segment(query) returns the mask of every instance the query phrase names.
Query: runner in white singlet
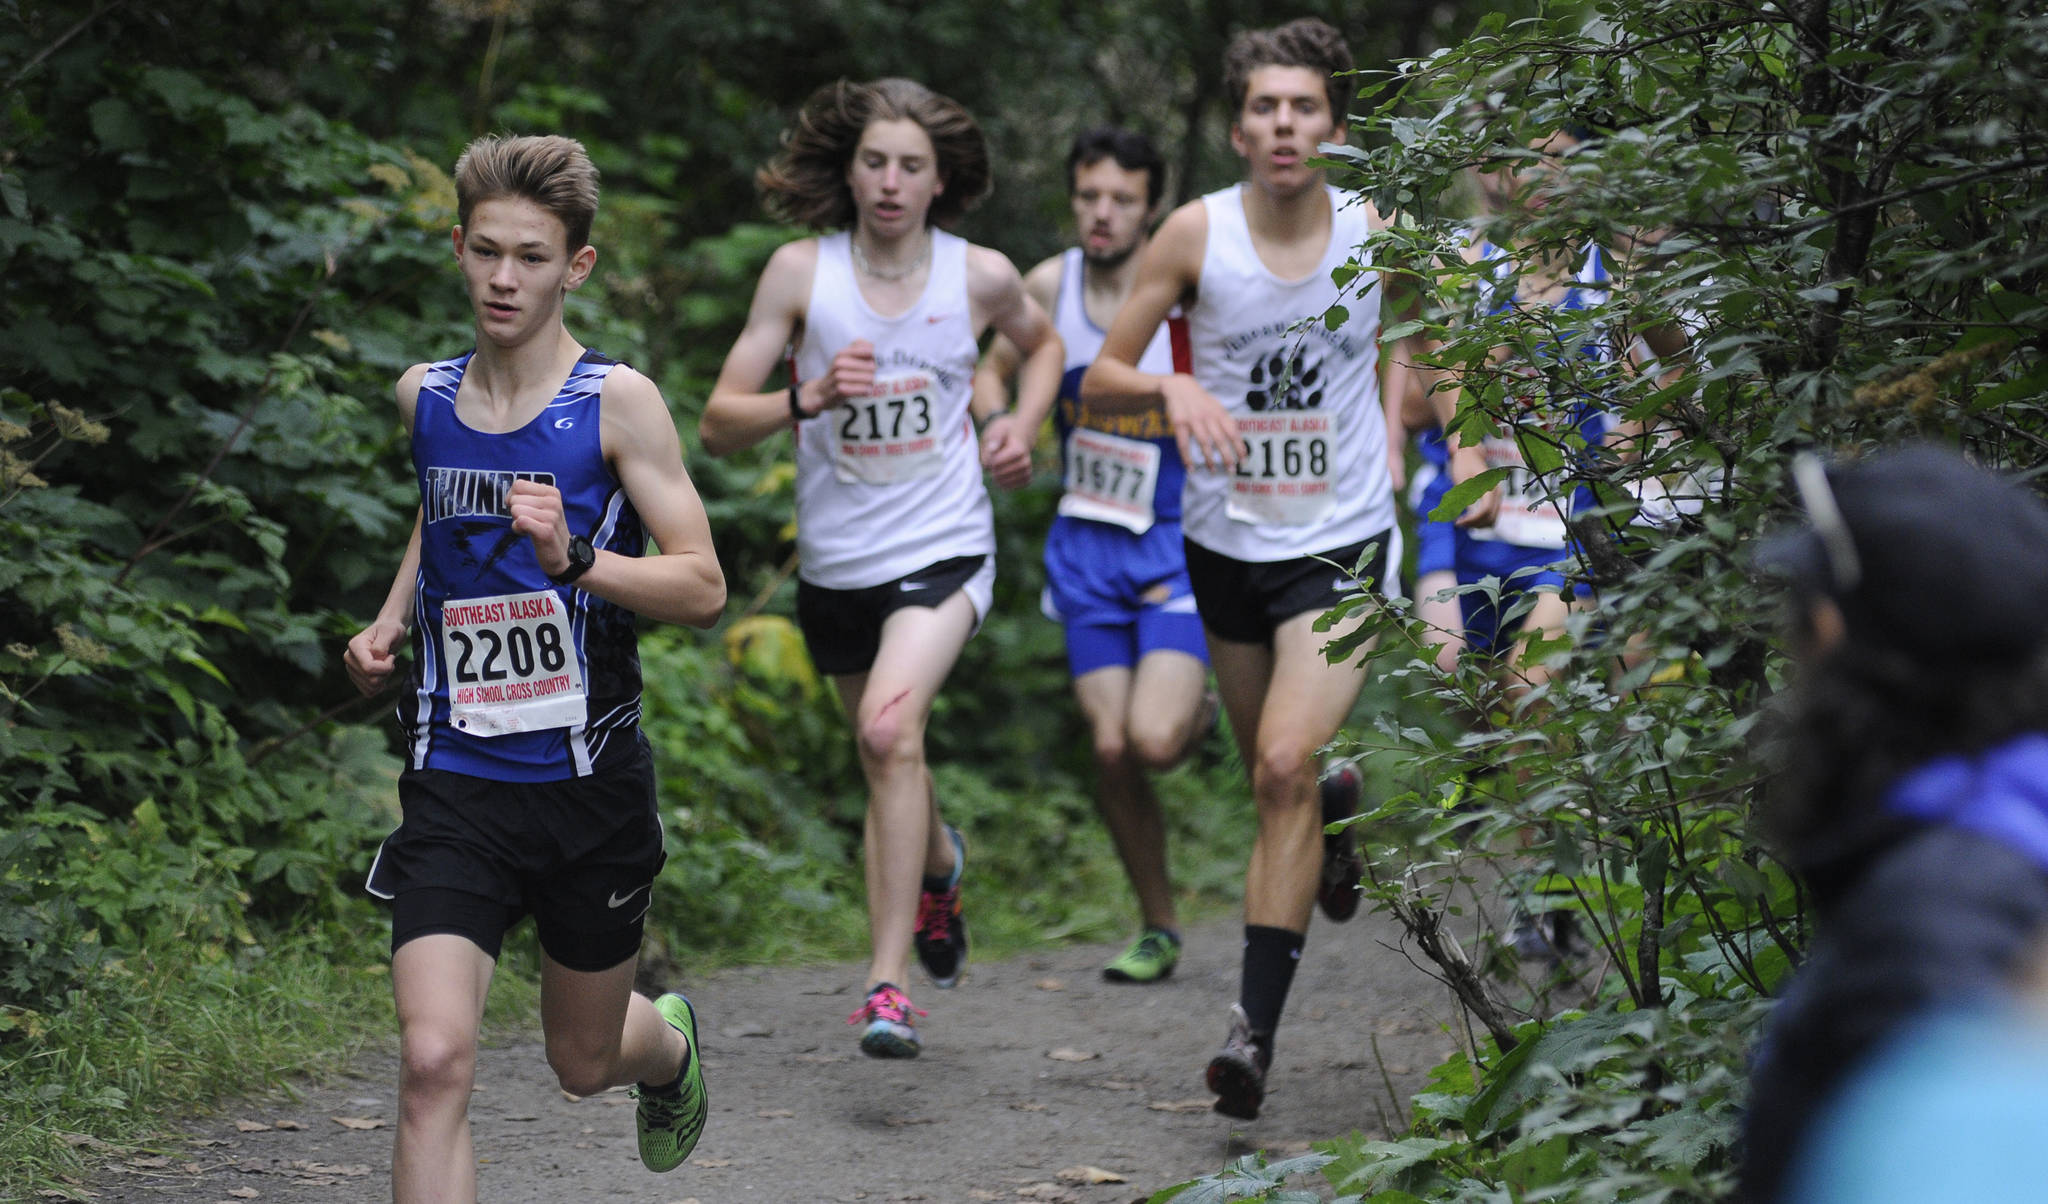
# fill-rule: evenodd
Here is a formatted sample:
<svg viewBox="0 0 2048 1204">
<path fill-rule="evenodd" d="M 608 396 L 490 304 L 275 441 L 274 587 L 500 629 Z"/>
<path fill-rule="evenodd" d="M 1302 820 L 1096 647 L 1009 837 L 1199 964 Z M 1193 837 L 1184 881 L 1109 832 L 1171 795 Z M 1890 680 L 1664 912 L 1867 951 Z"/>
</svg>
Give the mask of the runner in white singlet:
<svg viewBox="0 0 2048 1204">
<path fill-rule="evenodd" d="M 815 92 L 760 179 L 772 213 L 829 233 L 785 245 L 770 257 L 742 332 L 727 357 L 699 427 L 706 450 L 723 455 L 794 428 L 796 439 L 800 622 L 814 662 L 832 681 L 851 720 L 869 793 L 864 852 L 872 946 L 863 1005 L 851 1017 L 870 1056 L 911 1057 L 921 1048 L 905 986 L 912 947 L 935 986 L 951 987 L 964 965 L 968 945 L 958 897 L 965 842 L 940 816 L 925 758 L 924 731 L 935 694 L 992 601 L 994 532 L 981 467 L 1006 478 L 1029 470 L 1029 448 L 998 421 L 977 441 L 969 416 L 978 338 L 991 327 L 1026 350 L 1019 395 L 1048 399 L 1058 384 L 1062 354 L 1059 337 L 1007 258 L 936 228 L 959 217 L 989 186 L 988 159 L 979 128 L 960 106 L 907 79 L 840 82 Z M 795 370 L 787 389 L 761 390 L 786 355 Z"/>
<path fill-rule="evenodd" d="M 1378 358 L 1380 281 L 1370 267 L 1341 289 L 1331 277 L 1382 219 L 1367 203 L 1331 189 L 1310 161 L 1321 142 L 1342 141 L 1350 54 L 1337 30 L 1313 18 L 1240 35 L 1225 54 L 1225 77 L 1233 107 L 1232 146 L 1246 160 L 1247 182 L 1183 206 L 1164 222 L 1081 390 L 1091 406 L 1162 407 L 1188 464 L 1183 517 L 1190 571 L 1221 694 L 1250 775 L 1259 824 L 1246 875 L 1246 943 L 1239 998 L 1224 1047 L 1207 1065 L 1218 1112 L 1247 1119 L 1258 1114 L 1277 1027 L 1312 911 L 1319 900 L 1334 919 L 1356 909 L 1358 862 L 1348 840 L 1324 840 L 1325 806 L 1348 816 L 1359 786 L 1355 768 L 1340 771 L 1319 808 L 1317 756 L 1345 719 L 1363 683 L 1358 663 L 1330 664 L 1321 651 L 1331 638 L 1356 629 L 1358 615 L 1328 633 L 1314 631 L 1316 619 L 1351 592 L 1388 590 L 1399 558 Z M 1145 342 L 1176 304 L 1186 311 L 1193 372 L 1147 373 L 1136 365 Z M 1322 316 L 1341 299 L 1351 317 L 1332 331 Z"/>
</svg>

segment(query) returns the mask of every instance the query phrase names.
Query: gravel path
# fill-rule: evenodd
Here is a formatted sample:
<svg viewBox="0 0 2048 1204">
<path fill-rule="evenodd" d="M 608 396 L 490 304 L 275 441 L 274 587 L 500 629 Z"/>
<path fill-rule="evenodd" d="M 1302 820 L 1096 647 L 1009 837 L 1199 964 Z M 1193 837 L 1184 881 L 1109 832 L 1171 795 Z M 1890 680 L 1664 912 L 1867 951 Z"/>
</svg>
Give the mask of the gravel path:
<svg viewBox="0 0 2048 1204">
<path fill-rule="evenodd" d="M 1216 1169 L 1248 1149 L 1284 1155 L 1356 1130 L 1380 1134 L 1396 1114 L 1387 1084 L 1406 1101 L 1427 1069 L 1454 1049 L 1448 994 L 1396 951 L 1393 923 L 1365 913 L 1344 927 L 1319 922 L 1311 935 L 1280 1037 L 1264 1115 L 1248 1124 L 1211 1113 L 1200 1073 L 1224 1034 L 1238 970 L 1238 926 L 1215 922 L 1194 930 L 1176 977 L 1151 987 L 1106 983 L 1098 975 L 1111 946 L 1074 946 L 970 967 L 955 991 L 913 986 L 926 1048 L 919 1060 L 891 1063 L 863 1058 L 842 1018 L 856 1007 L 859 967 L 847 964 L 733 970 L 682 983 L 700 1009 L 712 1119 L 696 1154 L 676 1173 L 654 1177 L 637 1164 L 630 1101 L 623 1092 L 571 1101 L 556 1087 L 534 1038 L 484 1051 L 472 1110 L 483 1200 L 493 1204 L 595 1200 L 680 1204 L 768 1201 L 1024 1201 L 1123 1204 Z M 185 1142 L 108 1167 L 91 1186 L 101 1200 L 322 1204 L 387 1199 L 396 1072 L 389 1048 L 366 1053 L 345 1077 L 299 1088 L 297 1096 L 247 1100 L 184 1126 Z"/>
</svg>

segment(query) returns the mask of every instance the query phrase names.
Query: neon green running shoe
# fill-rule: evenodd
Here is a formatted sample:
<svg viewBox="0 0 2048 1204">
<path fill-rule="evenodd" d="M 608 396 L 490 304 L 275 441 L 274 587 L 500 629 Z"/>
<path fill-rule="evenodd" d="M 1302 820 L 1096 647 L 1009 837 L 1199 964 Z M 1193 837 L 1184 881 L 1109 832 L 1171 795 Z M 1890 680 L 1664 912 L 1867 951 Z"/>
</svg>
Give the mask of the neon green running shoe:
<svg viewBox="0 0 2048 1204">
<path fill-rule="evenodd" d="M 1103 977 L 1111 981 L 1146 983 L 1162 980 L 1170 976 L 1177 963 L 1181 947 L 1181 940 L 1172 933 L 1156 927 L 1147 927 L 1124 952 L 1104 967 Z"/>
<path fill-rule="evenodd" d="M 689 1065 L 673 1087 L 663 1090 L 637 1084 L 631 1091 L 638 1101 L 636 1116 L 639 1151 L 643 1164 L 654 1172 L 667 1172 L 682 1164 L 697 1144 L 708 1118 L 708 1098 L 702 1078 L 701 1051 L 697 1038 L 697 1025 L 693 1007 L 683 995 L 669 992 L 656 999 L 655 1006 L 666 1021 L 683 1034 L 690 1047 Z"/>
</svg>

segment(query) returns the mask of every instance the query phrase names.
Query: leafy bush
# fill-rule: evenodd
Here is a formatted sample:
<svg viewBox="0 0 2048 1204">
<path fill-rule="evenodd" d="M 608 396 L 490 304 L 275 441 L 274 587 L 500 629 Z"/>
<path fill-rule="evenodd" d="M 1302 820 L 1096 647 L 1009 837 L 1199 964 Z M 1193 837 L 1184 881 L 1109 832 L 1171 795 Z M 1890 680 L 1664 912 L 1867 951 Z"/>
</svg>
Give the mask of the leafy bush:
<svg viewBox="0 0 2048 1204">
<path fill-rule="evenodd" d="M 1574 125 L 1606 133 L 1562 162 L 1568 189 L 1543 210 L 1479 224 L 1525 260 L 1606 247 L 1622 272 L 1609 303 L 1577 320 L 1624 330 L 1681 326 L 1693 343 L 1683 371 L 1601 375 L 1590 358 L 1552 357 L 1545 368 L 1553 396 L 1590 396 L 1654 431 L 1637 456 L 1605 454 L 1562 430 L 1529 452 L 1540 470 L 1591 475 L 1602 512 L 1574 525 L 1596 605 L 1574 616 L 1567 635 L 1523 654 L 1548 670 L 1545 685 L 1510 692 L 1498 679 L 1513 666 L 1467 664 L 1446 675 L 1415 654 L 1429 634 L 1398 610 L 1369 623 L 1377 671 L 1400 684 L 1411 706 L 1351 734 L 1362 752 L 1404 761 L 1407 786 L 1366 820 L 1375 899 L 1465 1005 L 1466 1051 L 1436 1069 L 1405 1134 L 1328 1143 L 1327 1183 L 1359 1200 L 1715 1200 L 1732 1189 L 1744 1054 L 1804 941 L 1802 898 L 1751 819 L 1768 777 L 1761 715 L 1784 670 L 1771 642 L 1773 598 L 1746 571 L 1745 545 L 1788 512 L 1787 460 L 1805 445 L 1847 455 L 1912 436 L 1958 443 L 1986 463 L 2031 468 L 2044 441 L 2043 261 L 2034 249 L 2048 209 L 2048 167 L 2026 150 L 2042 136 L 2044 81 L 2030 66 L 2048 49 L 2048 18 L 1943 0 L 1884 7 L 1821 2 L 1754 11 L 1669 0 L 1598 6 L 1590 20 L 1487 21 L 1467 43 L 1401 69 L 1393 97 L 1363 126 L 1385 140 L 1340 154 L 1351 182 L 1416 218 L 1371 245 L 1432 300 L 1400 333 L 1439 340 L 1431 359 L 1464 387 L 1457 425 L 1475 435 L 1518 416 L 1495 346 L 1583 337 L 1585 326 L 1515 311 L 1475 317 L 1460 201 L 1468 169 L 1528 162 L 1528 140 Z M 1548 979 L 1513 947 L 1515 919 L 1567 911 L 1589 950 Z M 1625 526 L 1653 477 L 1692 504 L 1658 528 Z M 1225 1196 L 1214 1176 L 1171 1198 L 1290 1199 L 1277 1182 Z M 1453 490 L 1443 512 L 1456 512 L 1490 481 Z"/>
</svg>

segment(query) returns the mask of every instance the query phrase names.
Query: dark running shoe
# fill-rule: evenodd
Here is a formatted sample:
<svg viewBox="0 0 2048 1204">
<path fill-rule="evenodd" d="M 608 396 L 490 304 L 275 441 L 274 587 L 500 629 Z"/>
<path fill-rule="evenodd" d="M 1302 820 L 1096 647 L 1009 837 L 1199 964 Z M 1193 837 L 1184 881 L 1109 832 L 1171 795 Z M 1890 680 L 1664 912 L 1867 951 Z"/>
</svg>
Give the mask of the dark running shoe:
<svg viewBox="0 0 2048 1204">
<path fill-rule="evenodd" d="M 1362 775 L 1354 760 L 1340 759 L 1326 763 L 1319 783 L 1322 820 L 1326 826 L 1320 882 L 1317 900 L 1322 911 L 1333 922 L 1346 922 L 1355 915 L 1360 905 L 1360 882 L 1364 869 L 1354 824 L 1333 835 L 1326 830 L 1329 824 L 1347 819 L 1357 814 L 1362 791 Z"/>
<path fill-rule="evenodd" d="M 914 1007 L 908 997 L 892 983 L 882 982 L 870 990 L 862 1006 L 847 1018 L 847 1023 L 862 1025 L 859 1046 L 867 1056 L 882 1058 L 912 1058 L 918 1056 L 921 1046 L 911 1015 L 926 1016 L 925 1012 Z"/>
<path fill-rule="evenodd" d="M 948 823 L 944 828 L 955 849 L 955 864 L 949 885 L 941 890 L 921 889 L 914 939 L 917 958 L 936 988 L 951 988 L 956 984 L 967 959 L 968 937 L 960 902 L 960 881 L 964 868 L 964 839 L 957 829 Z"/>
<path fill-rule="evenodd" d="M 1241 1005 L 1233 1004 L 1231 1010 L 1231 1026 L 1223 1047 L 1208 1064 L 1205 1077 L 1208 1088 L 1217 1095 L 1213 1108 L 1217 1113 L 1249 1121 L 1257 1117 L 1264 1095 L 1264 1082 L 1271 1058 L 1270 1049 L 1256 1038 L 1250 1029 L 1248 1019 Z"/>
</svg>

